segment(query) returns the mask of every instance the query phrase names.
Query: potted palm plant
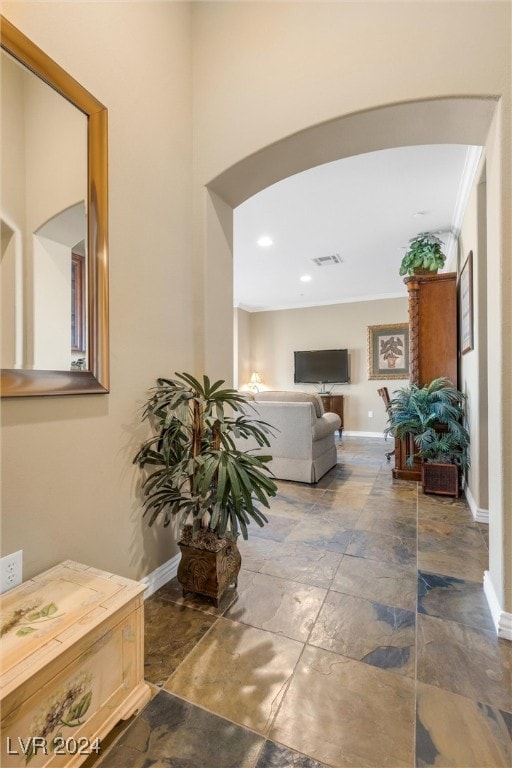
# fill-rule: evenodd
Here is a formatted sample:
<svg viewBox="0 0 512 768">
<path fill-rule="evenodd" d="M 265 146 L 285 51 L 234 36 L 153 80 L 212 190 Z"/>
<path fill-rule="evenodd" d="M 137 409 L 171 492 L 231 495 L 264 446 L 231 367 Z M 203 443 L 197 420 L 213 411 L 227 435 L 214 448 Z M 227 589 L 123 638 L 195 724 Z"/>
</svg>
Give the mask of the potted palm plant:
<svg viewBox="0 0 512 768">
<path fill-rule="evenodd" d="M 150 526 L 161 516 L 166 527 L 173 517 L 177 518 L 181 532 L 180 546 L 182 557 L 178 569 L 178 579 L 184 591 L 210 597 L 217 603 L 228 586 L 235 583 L 242 563 L 236 542 L 239 532 L 246 539 L 250 521 L 262 527 L 267 519 L 259 507 L 269 507 L 268 497 L 276 496 L 277 488 L 266 465 L 273 457 L 237 449 L 237 440 L 251 438 L 260 447 L 269 446 L 270 426 L 261 420 L 249 417 L 247 400 L 235 390 L 222 387 L 224 381 L 211 382 L 206 375 L 201 382 L 188 373 L 180 373 L 174 379 L 159 378 L 144 407 L 142 418 L 150 421 L 154 434 L 143 443 L 133 460 L 139 467 L 153 470 L 143 480 L 144 510 Z"/>
<path fill-rule="evenodd" d="M 456 388 L 445 378 L 437 378 L 427 385 L 420 387 L 413 385 L 396 391 L 390 402 L 387 432 L 401 439 L 405 438 L 411 440 L 414 447 L 407 461 L 409 466 L 413 465 L 415 458 L 422 459 L 422 486 L 424 492 L 458 496 L 460 472 L 469 468 L 470 462 L 468 453 L 469 441 L 469 434 L 463 423 L 466 396 Z"/>
<path fill-rule="evenodd" d="M 409 240 L 409 248 L 402 260 L 399 273 L 402 276 L 407 275 L 420 274 L 429 275 L 436 274 L 438 270 L 443 267 L 446 259 L 445 255 L 442 251 L 442 242 L 438 236 L 428 232 L 424 232 L 417 235 Z"/>
</svg>

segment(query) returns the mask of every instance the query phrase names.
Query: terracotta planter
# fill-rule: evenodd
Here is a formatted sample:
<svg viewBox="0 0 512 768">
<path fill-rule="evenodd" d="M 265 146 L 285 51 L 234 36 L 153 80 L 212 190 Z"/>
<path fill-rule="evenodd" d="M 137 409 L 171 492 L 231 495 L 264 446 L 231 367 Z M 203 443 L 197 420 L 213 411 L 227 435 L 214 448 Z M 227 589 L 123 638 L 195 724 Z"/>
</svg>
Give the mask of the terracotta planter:
<svg viewBox="0 0 512 768">
<path fill-rule="evenodd" d="M 429 269 L 425 268 L 418 267 L 413 269 L 413 274 L 416 275 L 421 275 L 425 276 L 434 275 L 438 273 L 438 270 L 436 269 L 433 271 Z"/>
<path fill-rule="evenodd" d="M 459 483 L 459 479 L 460 471 L 458 465 L 430 462 L 424 462 L 422 465 L 422 489 L 424 493 L 429 494 L 445 495 L 449 496 L 458 497 L 460 492 Z"/>
<path fill-rule="evenodd" d="M 241 557 L 235 539 L 230 536 L 220 539 L 210 532 L 207 537 L 203 538 L 196 543 L 192 540 L 190 531 L 185 530 L 183 538 L 178 542 L 182 556 L 178 568 L 177 577 L 183 591 L 183 596 L 189 593 L 211 598 L 216 606 L 225 592 L 231 585 L 236 587 L 238 574 L 241 566 Z"/>
</svg>

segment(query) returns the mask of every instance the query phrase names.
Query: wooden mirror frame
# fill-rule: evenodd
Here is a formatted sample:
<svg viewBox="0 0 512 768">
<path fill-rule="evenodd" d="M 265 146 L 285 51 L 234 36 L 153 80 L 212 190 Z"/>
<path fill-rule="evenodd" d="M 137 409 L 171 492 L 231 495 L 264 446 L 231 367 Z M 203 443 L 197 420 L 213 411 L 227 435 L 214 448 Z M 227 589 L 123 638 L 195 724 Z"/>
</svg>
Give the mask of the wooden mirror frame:
<svg viewBox="0 0 512 768">
<path fill-rule="evenodd" d="M 55 62 L 33 43 L 6 19 L 0 15 L 0 40 L 2 48 L 49 85 L 88 117 L 88 264 L 87 268 L 88 288 L 88 309 L 87 342 L 88 370 L 63 370 L 1 369 L 1 397 L 104 393 L 109 392 L 108 264 L 108 168 L 107 164 L 108 134 L 108 116 L 107 109 Z"/>
</svg>

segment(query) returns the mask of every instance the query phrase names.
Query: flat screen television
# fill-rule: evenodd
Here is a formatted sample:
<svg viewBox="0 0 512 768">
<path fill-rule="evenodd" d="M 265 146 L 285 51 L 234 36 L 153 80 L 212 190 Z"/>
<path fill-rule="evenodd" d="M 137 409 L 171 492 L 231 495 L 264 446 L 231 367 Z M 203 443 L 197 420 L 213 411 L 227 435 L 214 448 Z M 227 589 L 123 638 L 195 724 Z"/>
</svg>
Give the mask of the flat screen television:
<svg viewBox="0 0 512 768">
<path fill-rule="evenodd" d="M 348 358 L 348 349 L 336 349 L 334 350 L 299 351 L 294 351 L 294 383 L 310 383 L 323 385 L 329 383 L 349 383 Z"/>
</svg>

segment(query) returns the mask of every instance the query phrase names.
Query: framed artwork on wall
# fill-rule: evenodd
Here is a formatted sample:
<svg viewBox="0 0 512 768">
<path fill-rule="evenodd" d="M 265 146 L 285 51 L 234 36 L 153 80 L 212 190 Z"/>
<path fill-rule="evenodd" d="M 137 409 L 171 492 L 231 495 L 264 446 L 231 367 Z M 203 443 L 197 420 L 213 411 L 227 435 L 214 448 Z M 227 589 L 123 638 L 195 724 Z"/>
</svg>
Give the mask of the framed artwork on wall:
<svg viewBox="0 0 512 768">
<path fill-rule="evenodd" d="M 461 331 L 460 338 L 461 351 L 463 355 L 474 348 L 473 331 L 473 286 L 472 267 L 473 253 L 470 251 L 462 269 L 460 274 L 459 287 L 460 313 L 460 327 Z"/>
<path fill-rule="evenodd" d="M 409 375 L 409 325 L 405 323 L 397 324 L 372 326 L 368 326 L 368 379 L 407 379 Z"/>
</svg>

